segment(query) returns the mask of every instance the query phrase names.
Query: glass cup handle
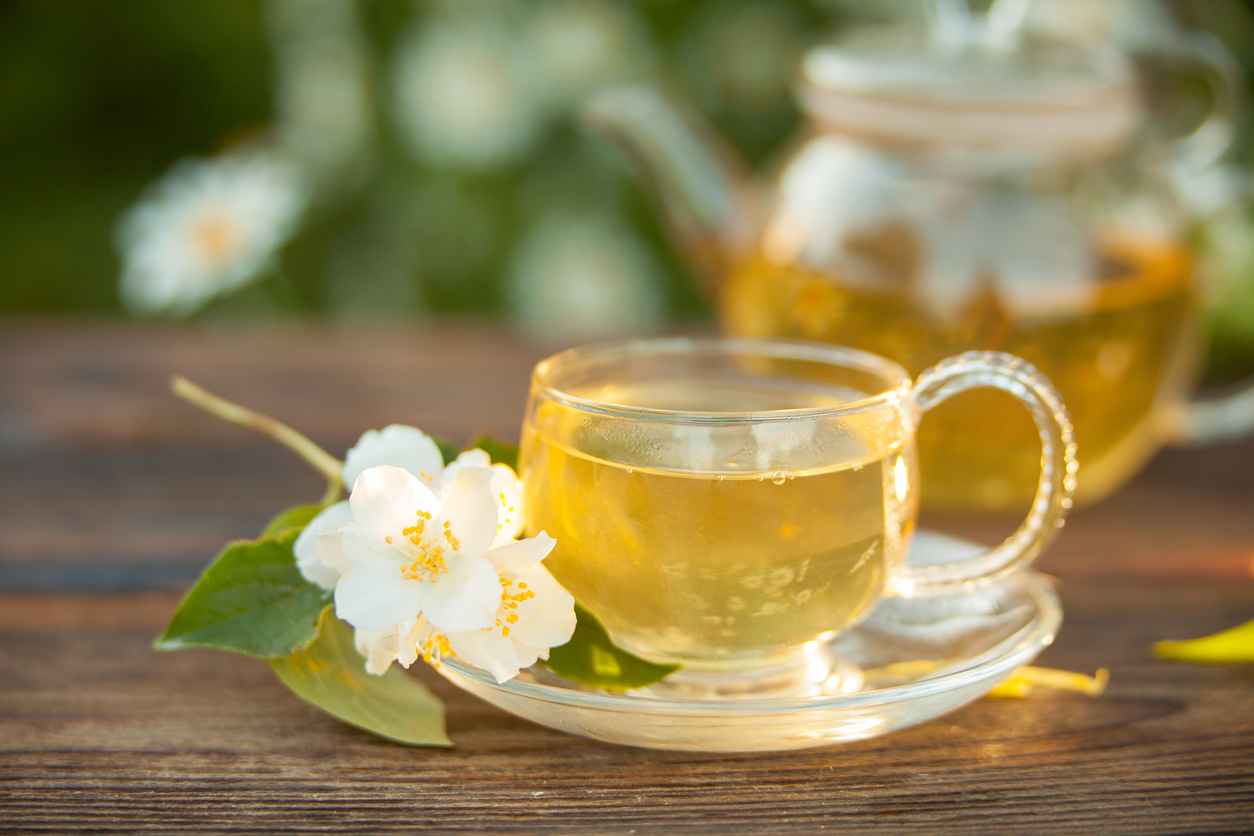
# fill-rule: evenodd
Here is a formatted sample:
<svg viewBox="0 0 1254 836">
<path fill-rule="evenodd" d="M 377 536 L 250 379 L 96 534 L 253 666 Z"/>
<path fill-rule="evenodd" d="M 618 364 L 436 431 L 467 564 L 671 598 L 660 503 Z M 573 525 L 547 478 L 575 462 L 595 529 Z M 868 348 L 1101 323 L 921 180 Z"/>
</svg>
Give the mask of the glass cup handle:
<svg viewBox="0 0 1254 836">
<path fill-rule="evenodd" d="M 1038 426 L 1042 447 L 1041 476 L 1031 510 L 1019 529 L 1002 544 L 959 563 L 900 568 L 896 583 L 896 594 L 912 597 L 947 594 L 985 585 L 1031 563 L 1043 550 L 1062 525 L 1071 506 L 1078 467 L 1072 425 L 1065 406 L 1050 381 L 1025 360 L 1000 352 L 970 352 L 946 360 L 920 374 L 912 389 L 907 406 L 912 427 L 917 427 L 921 414 L 960 392 L 976 388 L 997 388 L 1012 394 L 1028 408 Z"/>
</svg>

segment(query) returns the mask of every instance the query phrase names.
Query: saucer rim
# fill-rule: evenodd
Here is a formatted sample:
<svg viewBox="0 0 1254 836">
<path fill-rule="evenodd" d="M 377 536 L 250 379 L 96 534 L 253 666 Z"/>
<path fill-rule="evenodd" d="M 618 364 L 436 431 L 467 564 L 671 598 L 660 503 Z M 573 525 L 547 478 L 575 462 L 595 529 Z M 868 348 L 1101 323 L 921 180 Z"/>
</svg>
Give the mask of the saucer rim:
<svg viewBox="0 0 1254 836">
<path fill-rule="evenodd" d="M 459 687 L 456 678 L 468 678 L 479 686 L 522 699 L 598 711 L 679 715 L 773 715 L 834 708 L 870 707 L 912 701 L 988 682 L 991 689 L 997 678 L 1030 661 L 1054 640 L 1062 621 L 1062 608 L 1048 576 L 1029 569 L 1012 573 L 1002 582 L 1017 584 L 1037 607 L 1030 623 L 980 654 L 955 660 L 959 666 L 908 683 L 848 694 L 778 699 L 693 699 L 659 698 L 636 693 L 602 691 L 571 683 L 573 687 L 512 679 L 500 684 L 490 673 L 455 658 L 442 660 L 439 671 Z"/>
</svg>

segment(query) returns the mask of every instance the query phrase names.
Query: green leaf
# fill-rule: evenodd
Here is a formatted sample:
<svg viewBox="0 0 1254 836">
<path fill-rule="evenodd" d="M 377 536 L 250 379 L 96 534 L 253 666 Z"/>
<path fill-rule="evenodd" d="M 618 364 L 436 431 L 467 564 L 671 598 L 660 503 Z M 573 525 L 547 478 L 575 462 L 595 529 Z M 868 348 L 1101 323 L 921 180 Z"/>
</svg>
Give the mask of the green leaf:
<svg viewBox="0 0 1254 836">
<path fill-rule="evenodd" d="M 660 665 L 649 662 L 624 651 L 613 645 L 607 631 L 597 618 L 580 603 L 575 602 L 577 624 L 571 639 L 567 644 L 550 649 L 548 660 L 537 662 L 558 674 L 577 683 L 610 691 L 620 691 L 643 687 L 657 682 L 680 667 L 677 665 Z"/>
<path fill-rule="evenodd" d="M 445 705 L 422 684 L 394 666 L 381 677 L 365 672 L 363 657 L 355 649 L 353 630 L 329 612 L 323 617 L 320 637 L 307 647 L 284 658 L 270 660 L 270 664 L 283 682 L 299 697 L 346 723 L 396 742 L 414 746 L 449 747 L 453 745 L 445 733 Z"/>
<path fill-rule="evenodd" d="M 488 453 L 492 462 L 505 464 L 517 472 L 518 467 L 519 448 L 493 439 L 485 436 L 479 438 L 472 443 L 470 449 L 481 449 Z"/>
<path fill-rule="evenodd" d="M 1162 658 L 1194 662 L 1213 663 L 1229 663 L 1254 662 L 1254 619 L 1244 624 L 1207 637 L 1184 641 L 1159 641 L 1154 647 L 1155 653 Z"/>
<path fill-rule="evenodd" d="M 262 533 L 262 537 L 276 536 L 290 529 L 302 529 L 310 523 L 325 507 L 320 505 L 312 504 L 292 507 L 281 512 L 268 522 Z"/>
<path fill-rule="evenodd" d="M 296 566 L 292 549 L 298 532 L 290 529 L 281 535 L 253 541 L 241 540 L 229 544 L 207 568 L 179 606 L 164 634 L 153 645 L 161 651 L 193 646 L 213 647 L 265 658 L 283 657 L 313 641 L 318 636 L 317 623 L 323 611 L 330 605 L 331 593 L 304 579 Z"/>
<path fill-rule="evenodd" d="M 459 453 L 458 448 L 446 439 L 432 435 L 432 439 L 436 444 L 441 453 L 445 465 L 447 465 L 455 459 Z"/>
</svg>

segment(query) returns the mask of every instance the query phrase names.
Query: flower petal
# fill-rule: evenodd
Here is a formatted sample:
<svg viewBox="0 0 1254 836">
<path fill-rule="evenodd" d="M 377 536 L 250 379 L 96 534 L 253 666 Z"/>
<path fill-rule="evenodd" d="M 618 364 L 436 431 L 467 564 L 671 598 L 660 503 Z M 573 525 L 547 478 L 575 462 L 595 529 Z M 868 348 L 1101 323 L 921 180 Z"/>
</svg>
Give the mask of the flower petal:
<svg viewBox="0 0 1254 836">
<path fill-rule="evenodd" d="M 498 504 L 498 541 L 511 540 L 522 534 L 525 522 L 521 482 L 511 468 L 503 464 L 492 465 L 493 477 L 491 483 L 492 493 Z"/>
<path fill-rule="evenodd" d="M 391 558 L 353 549 L 345 537 L 346 550 L 353 564 L 342 576 L 335 590 L 336 615 L 355 627 L 375 632 L 384 631 L 401 623 L 415 620 L 429 597 L 431 585 L 419 580 L 405 578 L 401 573 L 399 563 Z"/>
<path fill-rule="evenodd" d="M 400 643 L 398 650 L 397 660 L 403 667 L 408 668 L 419 657 L 419 647 L 427 642 L 432 635 L 432 631 L 429 624 L 424 617 L 420 616 L 417 621 L 406 631 L 402 633 L 404 637 Z"/>
<path fill-rule="evenodd" d="M 511 540 L 499 545 L 494 545 L 484 556 L 491 561 L 501 575 L 514 575 L 542 561 L 553 550 L 556 540 L 542 531 L 534 537 L 521 540 Z"/>
<path fill-rule="evenodd" d="M 355 524 L 350 522 L 335 526 L 314 538 L 314 550 L 321 565 L 329 570 L 335 570 L 337 583 L 340 575 L 352 566 L 353 561 L 349 557 L 344 541 L 346 538 L 355 542 L 362 541 L 361 535 L 357 533 Z"/>
<path fill-rule="evenodd" d="M 492 472 L 489 468 L 463 467 L 458 473 L 444 502 L 438 519 L 449 524 L 449 529 L 457 543 L 455 550 L 459 555 L 480 556 L 490 547 L 497 535 L 497 506 L 490 492 Z"/>
<path fill-rule="evenodd" d="M 394 626 L 386 630 L 375 632 L 358 628 L 355 632 L 355 644 L 357 651 L 368 658 L 365 666 L 368 673 L 375 675 L 382 675 L 389 669 L 393 661 L 397 660 L 399 626 Z"/>
<path fill-rule="evenodd" d="M 358 476 L 349 499 L 357 529 L 375 551 L 386 553 L 395 551 L 400 556 L 404 545 L 403 531 L 417 523 L 419 512 L 432 515 L 438 511 L 439 502 L 426 485 L 403 468 L 391 466 L 378 466 L 366 470 Z"/>
<path fill-rule="evenodd" d="M 386 427 L 381 431 L 371 430 L 362 435 L 355 446 L 348 451 L 343 470 L 343 480 L 346 485 L 353 485 L 363 471 L 376 466 L 387 465 L 403 468 L 430 487 L 434 487 L 443 472 L 443 458 L 436 443 L 428 435 L 413 427 L 395 424 Z"/>
<path fill-rule="evenodd" d="M 306 579 L 328 590 L 333 589 L 340 576 L 340 571 L 324 564 L 320 558 L 315 547 L 315 539 L 335 526 L 352 521 L 353 517 L 350 504 L 346 501 L 333 504 L 316 515 L 298 536 L 294 546 L 294 553 L 298 567 Z"/>
<path fill-rule="evenodd" d="M 521 659 L 517 646 L 508 638 L 503 637 L 498 629 L 477 630 L 455 633 L 448 636 L 450 647 L 458 657 L 491 673 L 499 683 L 503 683 L 516 676 L 520 669 L 534 663 L 536 658 L 527 659 L 528 652 L 524 650 Z"/>
<path fill-rule="evenodd" d="M 547 658 L 549 648 L 565 644 L 569 641 L 575 628 L 574 599 L 551 575 L 542 565 L 536 565 L 525 570 L 516 577 L 511 591 L 518 589 L 525 583 L 527 590 L 533 592 L 534 596 L 519 603 L 514 613 L 519 619 L 512 624 L 509 638 L 524 646 L 538 650 L 543 658 Z"/>
<path fill-rule="evenodd" d="M 489 627 L 495 623 L 501 598 L 500 578 L 490 561 L 482 558 L 471 558 L 458 561 L 446 572 L 437 576 L 428 586 L 430 591 L 421 611 L 435 630 L 444 634 Z"/>
<path fill-rule="evenodd" d="M 457 474 L 463 467 L 476 467 L 489 468 L 491 464 L 490 456 L 487 452 L 477 448 L 472 448 L 461 453 L 445 467 L 440 480 L 440 487 L 443 494 L 447 495 L 456 479 Z"/>
</svg>

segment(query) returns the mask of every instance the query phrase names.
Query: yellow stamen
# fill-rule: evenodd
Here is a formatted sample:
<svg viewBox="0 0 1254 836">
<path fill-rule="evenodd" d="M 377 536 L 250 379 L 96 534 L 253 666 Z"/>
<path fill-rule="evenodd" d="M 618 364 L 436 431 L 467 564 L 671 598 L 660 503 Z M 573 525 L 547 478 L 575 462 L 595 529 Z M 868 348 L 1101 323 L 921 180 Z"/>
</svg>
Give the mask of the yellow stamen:
<svg viewBox="0 0 1254 836">
<path fill-rule="evenodd" d="M 238 248 L 240 239 L 240 231 L 231 218 L 221 215 L 209 215 L 202 218 L 194 226 L 193 237 L 200 248 L 205 260 L 215 265 L 219 265 L 228 260 L 232 252 Z"/>
<path fill-rule="evenodd" d="M 410 563 L 400 567 L 401 574 L 408 579 L 434 581 L 439 575 L 449 571 L 443 557 L 443 549 L 437 546 L 429 550 L 420 547 L 419 555 Z"/>
<path fill-rule="evenodd" d="M 459 540 L 452 534 L 449 521 L 445 521 L 443 524 L 443 533 L 446 539 L 454 551 L 458 551 L 460 548 Z"/>
</svg>

